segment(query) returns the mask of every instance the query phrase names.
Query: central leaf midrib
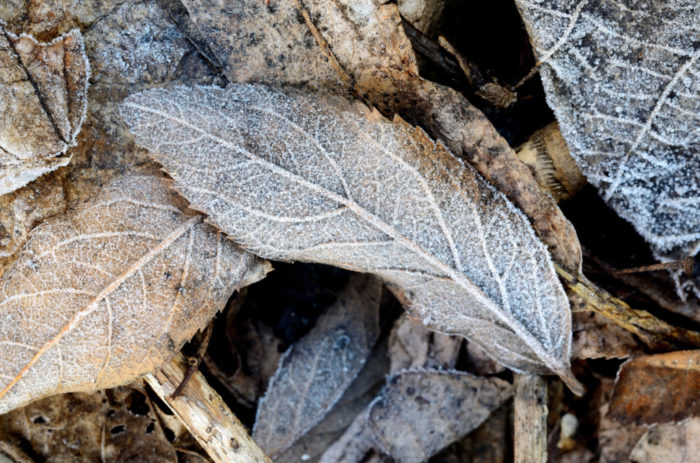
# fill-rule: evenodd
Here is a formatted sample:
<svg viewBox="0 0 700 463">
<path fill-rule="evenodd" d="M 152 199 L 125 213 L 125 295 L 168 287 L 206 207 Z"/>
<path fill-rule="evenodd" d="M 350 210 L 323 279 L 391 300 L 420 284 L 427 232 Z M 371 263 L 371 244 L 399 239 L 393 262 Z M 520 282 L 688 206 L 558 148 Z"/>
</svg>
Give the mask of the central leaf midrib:
<svg viewBox="0 0 700 463">
<path fill-rule="evenodd" d="M 297 183 L 347 207 L 367 222 L 394 239 L 404 247 L 439 268 L 467 292 L 471 294 L 498 318 L 510 328 L 522 339 L 531 341 L 526 343 L 546 365 L 556 371 L 561 371 L 561 363 L 546 351 L 539 340 L 526 330 L 516 318 L 508 318 L 498 305 L 464 275 L 460 274 L 430 253 L 426 251 L 418 244 L 404 236 L 383 220 L 354 202 L 305 179 L 240 147 L 197 126 L 170 114 L 129 101 L 126 106 L 142 111 L 153 114 L 200 133 L 224 147 L 233 151 L 238 151 L 253 162 L 257 163 L 282 176 L 291 179 Z"/>
</svg>

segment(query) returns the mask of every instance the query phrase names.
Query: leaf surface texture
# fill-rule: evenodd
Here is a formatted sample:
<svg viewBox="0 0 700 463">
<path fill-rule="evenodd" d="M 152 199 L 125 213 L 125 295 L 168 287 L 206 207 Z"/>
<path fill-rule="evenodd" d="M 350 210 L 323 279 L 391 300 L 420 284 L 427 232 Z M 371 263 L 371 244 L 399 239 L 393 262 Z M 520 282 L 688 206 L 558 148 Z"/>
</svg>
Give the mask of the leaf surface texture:
<svg viewBox="0 0 700 463">
<path fill-rule="evenodd" d="M 126 100 L 121 111 L 136 137 L 175 180 L 174 187 L 189 200 L 194 208 L 206 212 L 214 224 L 255 254 L 275 259 L 319 262 L 378 275 L 397 288 L 401 298 L 426 325 L 443 332 L 468 336 L 501 362 L 516 370 L 533 372 L 554 371 L 576 388 L 576 382 L 569 370 L 570 340 L 570 313 L 567 300 L 555 274 L 547 250 L 535 236 L 526 218 L 500 194 L 423 132 L 398 119 L 393 124 L 359 104 L 354 105 L 343 98 L 281 91 L 258 85 L 234 85 L 226 90 L 210 87 L 159 89 L 133 95 Z"/>
<path fill-rule="evenodd" d="M 265 397 L 259 402 L 253 437 L 267 454 L 274 458 L 292 445 L 324 417 L 340 398 L 363 367 L 379 336 L 379 307 L 382 290 L 381 280 L 369 275 L 355 275 L 334 304 L 327 309 L 310 333 L 293 345 L 282 358 L 276 374 L 269 383 Z"/>
<path fill-rule="evenodd" d="M 0 113 L 3 119 L 0 125 L 0 196 L 23 186 L 43 174 L 68 164 L 70 156 L 58 157 L 76 143 L 76 138 L 86 114 L 88 81 L 90 74 L 89 63 L 85 55 L 82 35 L 79 30 L 73 30 L 49 43 L 40 43 L 28 35 L 16 36 L 0 27 Z"/>
<path fill-rule="evenodd" d="M 387 384 L 365 411 L 358 416 L 342 437 L 331 446 L 320 459 L 320 463 L 361 461 L 367 451 L 374 448 L 400 462 L 415 463 L 426 461 L 447 445 L 460 439 L 483 423 L 494 410 L 501 406 L 512 394 L 512 386 L 501 379 L 478 377 L 462 372 L 425 369 L 401 370 L 387 379 Z"/>
<path fill-rule="evenodd" d="M 118 180 L 106 187 L 98 198 L 82 204 L 62 218 L 49 220 L 34 230 L 17 260 L 0 281 L 0 414 L 43 396 L 61 392 L 82 391 L 111 387 L 129 382 L 157 367 L 172 355 L 224 305 L 233 290 L 262 278 L 268 265 L 234 245 L 211 226 L 204 224 L 200 215 L 184 214 L 177 206 L 177 197 L 167 189 L 162 178 L 130 176 Z"/>
<path fill-rule="evenodd" d="M 650 2 L 591 0 L 517 0 L 517 4 L 529 31 L 535 51 L 541 63 L 540 72 L 549 103 L 555 113 L 570 149 L 589 181 L 598 187 L 604 199 L 623 217 L 630 221 L 661 255 L 675 251 L 696 254 L 700 248 L 700 126 L 700 6 L 696 0 L 674 0 L 656 3 Z"/>
</svg>

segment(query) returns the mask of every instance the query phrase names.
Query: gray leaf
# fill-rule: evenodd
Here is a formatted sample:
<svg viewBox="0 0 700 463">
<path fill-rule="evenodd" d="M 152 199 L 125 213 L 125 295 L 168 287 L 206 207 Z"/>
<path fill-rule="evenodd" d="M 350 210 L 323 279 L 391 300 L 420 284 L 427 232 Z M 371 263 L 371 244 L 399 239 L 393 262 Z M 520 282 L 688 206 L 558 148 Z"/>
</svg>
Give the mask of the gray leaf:
<svg viewBox="0 0 700 463">
<path fill-rule="evenodd" d="M 282 358 L 276 374 L 270 381 L 265 397 L 260 401 L 252 437 L 270 457 L 274 458 L 292 445 L 327 414 L 361 370 L 379 335 L 379 325 L 378 314 L 382 288 L 381 281 L 369 275 L 355 275 L 338 297 L 337 301 L 321 316 L 313 330 L 290 348 Z"/>
<path fill-rule="evenodd" d="M 137 140 L 147 147 L 175 180 L 175 188 L 191 201 L 192 207 L 206 212 L 217 226 L 252 252 L 275 259 L 320 262 L 378 275 L 394 286 L 402 299 L 425 324 L 439 331 L 466 336 L 479 343 L 492 356 L 515 370 L 534 372 L 554 371 L 576 390 L 581 389 L 569 369 L 571 334 L 568 301 L 556 276 L 546 248 L 540 243 L 523 214 L 442 146 L 398 118 L 393 124 L 359 104 L 353 105 L 343 98 L 281 91 L 258 85 L 232 85 L 226 90 L 210 87 L 158 89 L 130 96 L 121 109 Z"/>
<path fill-rule="evenodd" d="M 389 378 L 386 387 L 356 420 L 343 437 L 326 451 L 320 461 L 324 463 L 333 461 L 356 462 L 369 448 L 375 448 L 403 463 L 420 462 L 425 461 L 450 443 L 461 438 L 477 427 L 512 394 L 511 384 L 497 378 L 476 377 L 464 372 L 417 369 L 404 370 Z"/>
<path fill-rule="evenodd" d="M 661 255 L 675 251 L 696 254 L 700 248 L 700 117 L 700 4 L 695 0 L 671 0 L 663 2 L 651 2 L 591 0 L 517 0 L 517 4 L 528 28 L 535 51 L 542 65 L 540 71 L 549 103 L 556 115 L 570 149 L 589 181 L 598 187 L 604 199 L 623 217 L 630 221 Z"/>
</svg>

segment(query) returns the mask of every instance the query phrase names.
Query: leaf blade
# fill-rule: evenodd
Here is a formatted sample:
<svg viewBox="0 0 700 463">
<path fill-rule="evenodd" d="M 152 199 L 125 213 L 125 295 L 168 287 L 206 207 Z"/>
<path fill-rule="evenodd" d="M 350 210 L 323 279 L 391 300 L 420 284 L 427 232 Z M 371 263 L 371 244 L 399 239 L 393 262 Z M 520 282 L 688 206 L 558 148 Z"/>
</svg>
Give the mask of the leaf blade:
<svg viewBox="0 0 700 463">
<path fill-rule="evenodd" d="M 184 214 L 176 206 L 162 179 L 135 176 L 119 179 L 106 188 L 100 198 L 81 205 L 64 219 L 52 219 L 33 230 L 30 239 L 17 260 L 0 281 L 0 342 L 6 346 L 0 353 L 3 376 L 0 381 L 0 413 L 38 398 L 58 392 L 81 391 L 121 384 L 148 372 L 171 355 L 221 308 L 233 288 L 261 278 L 267 270 L 264 264 L 227 242 L 225 238 L 203 224 L 201 216 Z"/>
<path fill-rule="evenodd" d="M 175 179 L 175 186 L 193 205 L 210 216 L 210 220 L 252 252 L 275 259 L 323 262 L 362 272 L 373 272 L 401 289 L 415 312 L 436 330 L 477 338 L 484 348 L 512 368 L 541 371 L 544 365 L 576 385 L 567 367 L 570 350 L 570 318 L 568 302 L 555 275 L 546 249 L 536 238 L 524 215 L 441 146 L 399 119 L 392 124 L 338 96 L 312 99 L 298 91 L 283 92 L 255 85 L 235 85 L 226 90 L 205 87 L 161 89 L 130 96 L 121 110 L 134 135 Z M 280 113 L 280 117 L 265 117 L 249 107 L 264 107 L 267 113 Z M 485 332 L 493 329 L 500 335 L 496 343 Z M 213 165 L 212 169 L 198 169 L 199 165 Z M 289 124 L 300 126 L 303 136 Z"/>
</svg>

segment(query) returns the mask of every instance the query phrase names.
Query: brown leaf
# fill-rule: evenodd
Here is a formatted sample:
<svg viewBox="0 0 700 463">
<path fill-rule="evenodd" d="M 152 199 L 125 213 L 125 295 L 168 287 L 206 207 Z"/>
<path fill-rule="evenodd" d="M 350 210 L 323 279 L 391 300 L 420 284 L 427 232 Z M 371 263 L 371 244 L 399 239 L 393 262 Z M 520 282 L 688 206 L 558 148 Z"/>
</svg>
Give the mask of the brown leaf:
<svg viewBox="0 0 700 463">
<path fill-rule="evenodd" d="M 255 82 L 300 84 L 307 83 L 327 83 L 336 86 L 339 82 L 338 77 L 317 46 L 311 33 L 303 22 L 294 2 L 290 0 L 272 2 L 258 1 L 240 1 L 216 4 L 201 0 L 182 0 L 190 16 L 224 67 L 225 74 L 232 82 Z"/>
<path fill-rule="evenodd" d="M 258 85 L 231 85 L 225 90 L 209 87 L 158 89 L 130 96 L 123 105 L 123 114 L 139 142 L 150 148 L 153 155 L 175 179 L 175 187 L 224 231 L 254 253 L 276 259 L 318 262 L 375 274 L 388 281 L 414 314 L 434 330 L 469 337 L 502 364 L 518 370 L 558 373 L 575 391 L 580 386 L 569 370 L 570 310 L 546 249 L 536 237 L 525 217 L 503 196 L 487 185 L 475 172 L 453 157 L 443 146 L 399 119 L 392 123 L 340 97 L 307 94 L 292 90 L 285 92 Z"/>
<path fill-rule="evenodd" d="M 76 138 L 85 117 L 87 106 L 87 92 L 90 67 L 84 52 L 83 37 L 77 29 L 57 38 L 49 43 L 39 43 L 33 37 L 26 35 L 17 36 L 0 28 L 0 112 L 3 116 L 3 123 L 0 127 L 0 195 L 8 193 L 25 185 L 39 176 L 68 164 L 71 156 L 62 156 L 68 148 L 76 144 Z"/>
<path fill-rule="evenodd" d="M 389 353 L 391 361 L 391 372 L 394 373 L 404 369 L 421 367 L 426 368 L 453 369 L 457 361 L 460 347 L 463 341 L 463 337 L 451 336 L 430 330 L 418 321 L 412 319 L 404 314 L 395 322 L 389 341 Z"/>
<path fill-rule="evenodd" d="M 379 307 L 382 290 L 381 281 L 370 275 L 354 275 L 337 300 L 319 319 L 315 327 L 303 338 L 292 346 L 281 359 L 277 372 L 270 381 L 264 398 L 259 402 L 253 437 L 267 454 L 273 458 L 291 446 L 323 418 L 341 397 L 363 367 L 379 336 Z"/>
<path fill-rule="evenodd" d="M 104 189 L 101 195 L 60 218 L 50 220 L 34 229 L 20 256 L 0 281 L 0 372 L 0 414 L 41 397 L 61 392 L 86 391 L 124 384 L 156 368 L 174 353 L 222 307 L 233 290 L 260 279 L 268 269 L 267 264 L 242 251 L 202 221 L 201 216 L 182 213 L 176 206 L 179 202 L 166 188 L 162 178 L 133 176 L 120 179 Z"/>
<path fill-rule="evenodd" d="M 641 357 L 628 361 L 621 366 L 611 399 L 609 417 L 625 423 L 648 424 L 682 420 L 692 416 L 700 416 L 700 399 L 698 395 L 700 388 L 700 351 L 680 351 Z"/>
<path fill-rule="evenodd" d="M 647 353 L 645 347 L 633 334 L 596 312 L 585 311 L 572 313 L 573 329 L 573 341 L 572 350 L 574 358 L 594 359 L 601 358 L 607 359 L 636 357 Z"/>
<path fill-rule="evenodd" d="M 146 463 L 175 463 L 179 461 L 176 450 L 166 437 L 158 419 L 143 393 L 128 387 L 117 388 L 91 393 L 74 393 L 47 398 L 0 416 L 0 440 L 8 440 L 30 448 L 37 461 L 60 462 L 83 461 L 140 461 Z"/>
<path fill-rule="evenodd" d="M 370 448 L 376 448 L 398 461 L 408 463 L 425 461 L 451 442 L 459 439 L 477 427 L 512 394 L 512 386 L 501 379 L 477 377 L 462 372 L 415 369 L 402 371 L 389 378 L 387 386 L 369 406 L 367 412 L 361 414 L 345 435 L 324 453 L 321 462 L 357 462 Z"/>
</svg>

